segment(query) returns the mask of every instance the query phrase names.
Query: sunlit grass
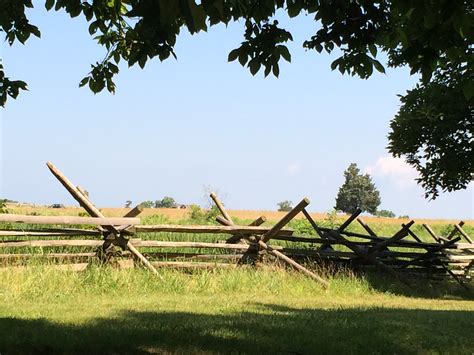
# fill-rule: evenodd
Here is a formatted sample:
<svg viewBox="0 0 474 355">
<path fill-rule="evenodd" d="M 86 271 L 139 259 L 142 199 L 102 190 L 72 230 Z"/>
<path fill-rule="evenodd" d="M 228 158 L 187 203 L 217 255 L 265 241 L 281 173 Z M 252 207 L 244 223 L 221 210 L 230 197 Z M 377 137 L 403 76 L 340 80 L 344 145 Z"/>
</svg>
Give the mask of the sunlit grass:
<svg viewBox="0 0 474 355">
<path fill-rule="evenodd" d="M 290 352 L 305 353 L 324 352 L 357 353 L 406 353 L 427 352 L 472 353 L 474 349 L 470 328 L 474 321 L 474 302 L 472 296 L 454 285 L 424 282 L 411 289 L 392 280 L 375 279 L 370 275 L 355 275 L 348 270 L 334 274 L 328 270 L 320 270 L 332 282 L 329 291 L 298 273 L 280 268 L 221 270 L 200 271 L 189 274 L 168 269 L 160 271 L 163 281 L 142 269 L 119 270 L 93 265 L 84 272 L 64 272 L 42 264 L 22 269 L 9 269 L 0 273 L 0 352 L 99 352 L 103 353 L 154 352 Z"/>
<path fill-rule="evenodd" d="M 231 352 L 270 353 L 432 353 L 473 354 L 472 327 L 474 323 L 474 295 L 451 281 L 436 282 L 423 279 L 407 279 L 409 286 L 381 273 L 356 273 L 351 270 L 313 264 L 306 265 L 331 283 L 328 291 L 302 274 L 271 263 L 227 269 L 198 270 L 191 273 L 170 269 L 159 269 L 162 280 L 141 268 L 119 270 L 110 265 L 104 266 L 93 260 L 84 272 L 61 271 L 52 267 L 56 261 L 40 257 L 47 252 L 93 252 L 94 248 L 80 247 L 52 247 L 48 248 L 4 248 L 1 253 L 34 253 L 37 257 L 0 269 L 0 353 L 140 353 L 181 352 L 188 353 Z M 217 234 L 144 233 L 136 237 L 155 240 L 216 242 L 228 236 Z M 397 232 L 401 225 L 380 220 L 369 224 L 379 234 L 389 236 Z M 150 215 L 141 220 L 145 224 L 200 223 L 192 220 L 174 220 L 164 215 Z M 297 235 L 315 236 L 314 232 L 306 221 L 296 220 L 289 225 Z M 436 234 L 446 235 L 452 227 L 448 224 L 433 223 Z M 306 244 L 272 240 L 270 244 L 291 247 L 315 247 Z M 321 226 L 332 227 L 343 221 L 327 217 L 318 221 Z M 412 228 L 423 240 L 432 241 L 420 224 Z M 350 230 L 362 233 L 361 227 L 355 222 Z M 236 219 L 237 224 L 249 224 L 251 219 Z M 223 252 L 210 249 L 201 249 L 206 254 Z M 15 240 L 39 239 L 35 237 L 19 237 Z M 463 228 L 472 235 L 472 225 Z M 189 247 L 172 251 L 190 252 Z M 151 252 L 152 248 L 141 248 L 144 253 Z"/>
</svg>

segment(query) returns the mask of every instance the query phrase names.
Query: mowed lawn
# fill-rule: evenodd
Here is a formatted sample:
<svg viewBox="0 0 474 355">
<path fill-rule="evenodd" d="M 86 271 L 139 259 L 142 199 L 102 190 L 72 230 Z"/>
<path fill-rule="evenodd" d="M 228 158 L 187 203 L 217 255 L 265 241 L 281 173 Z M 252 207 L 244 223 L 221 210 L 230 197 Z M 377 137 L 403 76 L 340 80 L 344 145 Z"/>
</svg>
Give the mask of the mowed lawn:
<svg viewBox="0 0 474 355">
<path fill-rule="evenodd" d="M 23 269 L 8 269 L 0 272 L 0 353 L 98 353 L 105 354 L 128 353 L 292 353 L 296 354 L 329 353 L 433 353 L 470 354 L 474 353 L 474 295 L 453 284 L 412 281 L 412 288 L 397 283 L 386 276 L 354 275 L 350 272 L 342 272 L 334 276 L 325 275 L 330 279 L 331 287 L 326 290 L 302 275 L 291 271 L 273 268 L 202 271 L 191 274 L 169 270 L 160 271 L 164 279 L 160 280 L 142 269 L 116 270 L 109 267 L 92 267 L 84 272 L 66 272 L 39 265 Z"/>
</svg>

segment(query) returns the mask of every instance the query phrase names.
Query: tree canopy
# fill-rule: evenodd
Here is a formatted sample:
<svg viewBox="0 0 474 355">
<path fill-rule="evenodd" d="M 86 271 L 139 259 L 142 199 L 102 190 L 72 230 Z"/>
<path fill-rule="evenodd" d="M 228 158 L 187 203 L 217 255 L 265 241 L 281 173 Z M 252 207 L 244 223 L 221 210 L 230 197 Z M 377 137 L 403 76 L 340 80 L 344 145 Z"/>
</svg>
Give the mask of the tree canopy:
<svg viewBox="0 0 474 355">
<path fill-rule="evenodd" d="M 435 198 L 439 192 L 465 188 L 473 176 L 473 134 L 471 118 L 474 94 L 473 68 L 474 6 L 470 0 L 379 0 L 202 0 L 197 2 L 193 0 L 45 0 L 47 10 L 64 10 L 72 17 L 82 16 L 89 22 L 89 32 L 105 50 L 105 56 L 94 64 L 89 74 L 80 81 L 80 86 L 88 86 L 95 94 L 105 89 L 115 93 L 114 77 L 119 71 L 119 64 L 122 60 L 129 66 L 139 65 L 143 69 L 148 60 L 158 57 L 161 61 L 177 56 L 173 48 L 181 31 L 186 28 L 191 34 L 207 30 L 214 25 L 240 21 L 244 26 L 243 42 L 229 53 L 228 61 L 237 61 L 255 75 L 262 69 L 265 76 L 272 74 L 278 77 L 280 72 L 279 60 L 291 61 L 291 55 L 285 43 L 293 40 L 291 33 L 281 27 L 274 17 L 277 11 L 286 12 L 290 18 L 306 14 L 314 17 L 314 34 L 301 44 L 310 51 L 337 53 L 330 69 L 367 79 L 376 71 L 384 73 L 386 67 L 408 66 L 413 74 L 420 74 L 420 84 L 401 98 L 403 107 L 392 122 L 388 149 L 396 156 L 402 156 L 419 171 L 421 184 L 425 187 L 427 196 Z M 1 0 L 0 5 L 0 28 L 10 45 L 18 41 L 24 44 L 32 34 L 40 38 L 40 30 L 28 20 L 24 10 L 34 7 L 31 0 Z M 7 77 L 0 62 L 0 105 L 4 106 L 8 97 L 16 98 L 21 90 L 27 90 L 26 82 Z M 436 104 L 436 99 L 445 92 L 449 92 L 445 99 L 446 104 Z M 380 62 L 380 52 L 384 52 L 387 62 Z M 426 134 L 429 128 L 435 130 L 435 134 Z M 449 125 L 444 119 L 449 116 Z"/>
<path fill-rule="evenodd" d="M 286 200 L 284 201 L 280 201 L 282 202 L 277 203 L 278 209 L 278 211 L 284 211 L 286 212 L 291 210 L 293 205 L 292 201 Z"/>
<path fill-rule="evenodd" d="M 418 180 L 425 189 L 425 195 L 434 198 L 438 195 L 440 189 L 450 191 L 461 189 L 466 186 L 473 179 L 474 165 L 474 121 L 472 100 L 467 99 L 458 83 L 468 78 L 470 74 L 465 69 L 457 68 L 449 68 L 445 70 L 440 70 L 436 72 L 433 80 L 428 83 L 421 83 L 401 97 L 401 108 L 391 123 L 391 131 L 389 135 L 389 151 L 396 156 L 404 156 L 408 162 L 418 170 L 420 176 Z"/>
<path fill-rule="evenodd" d="M 140 203 L 140 205 L 141 207 L 146 208 L 153 208 L 154 206 L 154 202 L 150 200 L 147 200 Z"/>
<path fill-rule="evenodd" d="M 177 207 L 177 204 L 175 200 L 171 197 L 165 196 L 163 199 L 155 201 L 154 206 L 156 208 L 173 208 Z"/>
<path fill-rule="evenodd" d="M 377 208 L 381 203 L 379 191 L 376 188 L 369 175 L 367 174 L 360 174 L 360 170 L 355 163 L 351 163 L 344 173 L 345 180 L 343 184 L 340 188 L 337 195 L 335 209 L 352 214 L 359 208 L 363 211 L 366 211 L 372 214 L 376 214 Z"/>
</svg>

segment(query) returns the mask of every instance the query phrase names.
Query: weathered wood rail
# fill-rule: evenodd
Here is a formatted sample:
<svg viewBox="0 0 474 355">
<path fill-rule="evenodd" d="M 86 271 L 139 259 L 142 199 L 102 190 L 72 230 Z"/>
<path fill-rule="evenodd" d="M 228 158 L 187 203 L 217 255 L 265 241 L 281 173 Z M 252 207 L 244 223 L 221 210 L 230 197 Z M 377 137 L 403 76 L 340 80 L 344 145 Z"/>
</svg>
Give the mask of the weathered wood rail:
<svg viewBox="0 0 474 355">
<path fill-rule="evenodd" d="M 142 225 L 138 216 L 143 210 L 139 205 L 120 218 L 107 218 L 95 207 L 80 187 L 76 187 L 52 164 L 48 162 L 48 168 L 79 204 L 88 212 L 91 217 L 63 216 L 48 216 L 0 215 L 0 222 L 4 227 L 0 232 L 0 262 L 3 266 L 17 264 L 30 257 L 40 257 L 67 262 L 81 262 L 74 269 L 82 270 L 88 262 L 98 259 L 105 263 L 115 259 L 128 267 L 131 263 L 123 263 L 123 259 L 136 260 L 159 276 L 158 268 L 169 267 L 186 269 L 220 267 L 235 267 L 275 259 L 303 273 L 325 287 L 329 286 L 328 282 L 312 268 L 307 268 L 308 264 L 332 263 L 355 267 L 375 267 L 403 281 L 405 274 L 430 275 L 449 275 L 465 286 L 465 280 L 471 277 L 474 267 L 474 243 L 463 228 L 464 222 L 458 222 L 446 236 L 438 236 L 428 224 L 422 225 L 434 241 L 426 242 L 412 230 L 415 221 L 402 224 L 399 231 L 391 236 L 379 236 L 360 216 L 359 209 L 337 228 L 327 228 L 318 226 L 306 209 L 310 202 L 306 197 L 273 226 L 262 226 L 267 220 L 263 215 L 247 226 L 236 225 L 214 193 L 211 197 L 221 214 L 216 219 L 217 225 Z M 285 226 L 301 212 L 315 231 L 315 235 L 294 236 L 294 231 Z M 215 236 L 214 242 L 198 241 L 159 240 L 161 234 L 192 234 L 195 238 L 201 234 Z M 366 233 L 353 232 L 347 228 L 354 222 L 358 222 Z M 39 248 L 41 253 L 33 252 L 31 248 Z M 48 225 L 48 228 L 39 228 L 38 225 Z"/>
</svg>

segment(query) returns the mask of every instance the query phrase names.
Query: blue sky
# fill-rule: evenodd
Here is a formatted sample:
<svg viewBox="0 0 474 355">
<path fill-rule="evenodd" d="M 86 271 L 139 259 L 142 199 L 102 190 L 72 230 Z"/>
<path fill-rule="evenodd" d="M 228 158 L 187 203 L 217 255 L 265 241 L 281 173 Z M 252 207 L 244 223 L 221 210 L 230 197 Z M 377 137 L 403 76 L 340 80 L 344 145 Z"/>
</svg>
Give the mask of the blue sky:
<svg viewBox="0 0 474 355">
<path fill-rule="evenodd" d="M 363 170 L 369 172 L 380 191 L 382 200 L 381 208 L 416 217 L 474 218 L 473 189 L 442 195 L 436 201 L 427 201 L 414 181 L 416 174 L 401 161 L 391 158 L 386 150 L 389 122 L 399 107 L 397 95 L 414 86 L 417 80 L 406 69 L 388 70 L 386 75 L 376 74 L 367 81 L 330 71 L 330 63 L 336 57 L 305 51 L 300 44 L 317 29 L 310 17 L 302 17 L 290 22 L 282 16 L 281 20 L 293 34 L 294 42 L 289 45 L 292 56 L 292 64 L 282 63 L 279 79 L 258 74 L 254 77 L 237 63 L 227 63 L 227 53 L 242 42 L 243 23 L 210 28 L 210 32 L 192 36 L 183 30 L 176 47 L 178 60 L 171 59 L 163 63 L 153 59 L 144 69 L 121 67 L 115 96 L 104 92 L 96 95 L 77 85 L 90 69 L 90 64 L 102 58 L 105 51 L 88 35 L 87 26 L 81 19 L 71 19 L 64 13 L 47 13 L 40 7 L 29 12 L 30 19 L 41 29 L 42 39 L 29 39 L 26 46 L 2 44 L 1 53 L 8 76 L 28 81 L 29 90 L 1 111 L 0 126 L 0 196 L 32 203 L 75 203 L 44 166 L 50 160 L 75 183 L 85 187 L 98 206 L 121 206 L 129 199 L 136 203 L 172 195 L 178 202 L 205 204 L 204 193 L 208 186 L 219 191 L 229 209 L 275 209 L 278 201 L 287 200 L 297 202 L 306 195 L 311 201 L 310 210 L 323 212 L 332 209 L 339 186 L 343 183 L 343 172 L 352 161 Z"/>
</svg>

